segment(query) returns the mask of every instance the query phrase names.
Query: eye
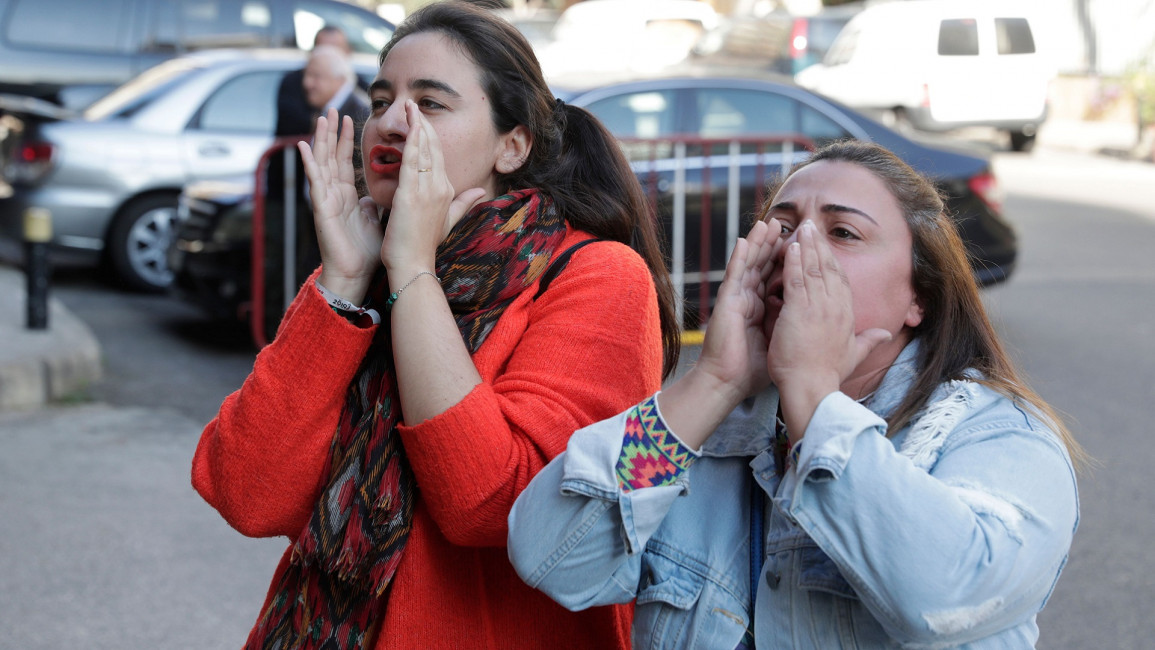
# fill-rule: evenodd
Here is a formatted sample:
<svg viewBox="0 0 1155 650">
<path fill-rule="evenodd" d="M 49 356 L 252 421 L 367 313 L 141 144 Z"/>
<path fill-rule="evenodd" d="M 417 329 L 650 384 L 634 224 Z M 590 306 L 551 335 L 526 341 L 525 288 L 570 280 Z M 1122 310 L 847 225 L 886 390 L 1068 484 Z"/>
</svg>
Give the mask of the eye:
<svg viewBox="0 0 1155 650">
<path fill-rule="evenodd" d="M 383 98 L 372 98 L 370 104 L 371 112 L 375 114 L 379 114 L 387 110 L 391 104 L 391 101 Z"/>
<path fill-rule="evenodd" d="M 423 98 L 417 102 L 419 107 L 426 110 L 436 110 L 445 109 L 444 105 L 430 98 Z"/>
<path fill-rule="evenodd" d="M 861 239 L 854 233 L 846 228 L 836 227 L 831 230 L 831 236 L 837 239 L 848 240 L 856 240 Z"/>
<path fill-rule="evenodd" d="M 795 226 L 792 224 L 779 218 L 779 222 L 781 227 L 781 232 L 782 236 L 788 236 L 795 230 Z"/>
</svg>

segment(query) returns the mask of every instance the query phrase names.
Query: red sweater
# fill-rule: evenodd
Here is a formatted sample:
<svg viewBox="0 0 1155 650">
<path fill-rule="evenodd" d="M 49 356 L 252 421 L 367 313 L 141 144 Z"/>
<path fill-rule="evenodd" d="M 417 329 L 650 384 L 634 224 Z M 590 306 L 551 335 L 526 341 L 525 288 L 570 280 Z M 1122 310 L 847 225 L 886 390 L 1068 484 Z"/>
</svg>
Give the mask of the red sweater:
<svg viewBox="0 0 1155 650">
<path fill-rule="evenodd" d="M 529 287 L 507 310 L 472 358 L 483 380 L 461 402 L 431 420 L 399 429 L 420 489 L 410 538 L 394 580 L 376 649 L 509 648 L 629 648 L 630 611 L 624 606 L 569 612 L 523 583 L 516 575 L 506 555 L 507 517 L 516 497 L 543 466 L 564 449 L 572 431 L 622 411 L 660 389 L 662 353 L 656 295 L 647 267 L 637 254 L 620 243 L 602 242 L 580 249 L 537 301 L 531 301 L 537 286 Z M 192 480 L 195 489 L 236 529 L 248 536 L 287 536 L 294 541 L 307 523 L 322 486 L 321 479 L 346 389 L 369 345 L 374 329 L 358 329 L 333 312 L 309 280 L 288 310 L 274 342 L 261 351 L 244 385 L 225 400 L 217 417 L 204 430 L 193 461 Z M 589 236 L 571 229 L 559 251 Z M 286 551 L 276 572 L 285 570 L 289 555 Z"/>
</svg>

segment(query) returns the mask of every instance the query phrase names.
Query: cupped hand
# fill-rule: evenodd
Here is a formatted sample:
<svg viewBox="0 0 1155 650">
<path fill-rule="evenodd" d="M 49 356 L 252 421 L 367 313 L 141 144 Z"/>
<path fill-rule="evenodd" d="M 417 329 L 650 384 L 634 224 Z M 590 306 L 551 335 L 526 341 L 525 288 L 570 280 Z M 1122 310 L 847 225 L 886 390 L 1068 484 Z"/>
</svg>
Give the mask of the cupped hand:
<svg viewBox="0 0 1155 650">
<path fill-rule="evenodd" d="M 319 116 L 312 148 L 305 142 L 298 143 L 308 181 L 323 269 L 320 280 L 324 286 L 352 302 L 359 303 L 375 270 L 379 267 L 378 253 L 382 237 L 379 210 L 371 199 L 358 199 L 352 157 L 354 148 L 352 119 L 346 115 L 338 137 L 338 118 L 336 109 L 330 109 L 327 116 Z"/>
<path fill-rule="evenodd" d="M 813 222 L 806 220 L 799 229 L 797 240 L 787 247 L 782 264 L 784 304 L 779 313 L 769 342 L 768 365 L 770 377 L 782 392 L 785 400 L 787 392 L 800 393 L 816 406 L 817 400 L 837 390 L 874 348 L 891 338 L 891 333 L 882 329 L 868 329 L 856 334 L 851 288 L 828 242 L 820 236 Z"/>
<path fill-rule="evenodd" d="M 380 249 L 380 259 L 390 271 L 401 270 L 403 275 L 425 270 L 434 270 L 437 246 L 443 241 L 453 227 L 475 203 L 484 198 L 486 193 L 483 188 L 470 188 L 458 194 L 447 177 L 442 148 L 436 132 L 414 102 L 407 100 L 405 106 L 409 129 L 403 151 L 399 182 Z"/>
<path fill-rule="evenodd" d="M 722 385 L 733 390 L 732 399 L 740 400 L 766 387 L 770 381 L 766 365 L 768 342 L 764 324 L 766 313 L 765 300 L 769 276 L 774 267 L 774 251 L 779 242 L 781 228 L 776 218 L 766 222 L 755 223 L 746 237 L 737 241 L 728 263 L 708 325 L 701 353 L 694 371 L 709 373 Z"/>
</svg>

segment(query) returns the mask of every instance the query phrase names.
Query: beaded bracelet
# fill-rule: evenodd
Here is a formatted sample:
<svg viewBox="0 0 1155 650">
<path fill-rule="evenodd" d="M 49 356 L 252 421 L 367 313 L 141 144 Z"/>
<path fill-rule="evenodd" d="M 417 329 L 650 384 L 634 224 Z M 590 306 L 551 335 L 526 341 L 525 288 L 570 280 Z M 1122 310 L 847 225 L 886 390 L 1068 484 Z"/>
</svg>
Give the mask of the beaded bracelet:
<svg viewBox="0 0 1155 650">
<path fill-rule="evenodd" d="M 424 275 L 428 275 L 432 277 L 437 281 L 440 282 L 440 278 L 430 271 L 421 271 L 412 278 L 400 288 L 396 291 L 391 293 L 388 297 L 385 302 L 384 308 L 389 311 L 394 303 L 397 301 L 402 292 L 415 282 L 419 278 Z"/>
<path fill-rule="evenodd" d="M 326 289 L 320 282 L 315 279 L 314 283 L 321 295 L 328 303 L 331 308 L 339 315 L 352 322 L 361 317 L 366 316 L 371 319 L 372 324 L 379 324 L 381 320 L 380 314 L 374 309 L 357 306 Z"/>
</svg>

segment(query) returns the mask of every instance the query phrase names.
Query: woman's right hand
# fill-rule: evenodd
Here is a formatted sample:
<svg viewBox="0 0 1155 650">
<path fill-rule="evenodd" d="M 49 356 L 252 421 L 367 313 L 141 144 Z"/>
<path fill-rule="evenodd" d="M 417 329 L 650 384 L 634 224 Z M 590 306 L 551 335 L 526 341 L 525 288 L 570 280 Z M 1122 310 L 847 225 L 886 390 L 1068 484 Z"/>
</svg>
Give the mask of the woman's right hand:
<svg viewBox="0 0 1155 650">
<path fill-rule="evenodd" d="M 345 115 L 339 138 L 337 111 L 331 108 L 327 116 L 319 116 L 312 149 L 305 141 L 298 144 L 308 180 L 322 263 L 322 271 L 318 281 L 330 291 L 355 304 L 361 304 L 373 275 L 380 265 L 379 254 L 383 233 L 378 207 L 368 198 L 358 199 L 352 157 L 354 148 L 352 119 Z"/>
<path fill-rule="evenodd" d="M 692 369 L 662 391 L 658 397 L 659 406 L 666 423 L 682 442 L 697 450 L 740 401 L 770 384 L 766 362 L 768 346 L 765 299 L 775 249 L 779 244 L 781 227 L 776 219 L 767 222 L 757 222 L 746 237 L 738 240 L 728 263 L 715 307 L 711 315 L 699 359 Z"/>
<path fill-rule="evenodd" d="M 763 389 L 770 383 L 766 363 L 769 335 L 765 321 L 765 298 L 769 276 L 774 266 L 773 255 L 782 229 L 776 218 L 766 222 L 757 222 L 744 239 L 739 239 L 729 261 L 706 332 L 701 354 L 695 367 L 708 372 L 725 385 L 732 386 L 740 400 Z"/>
</svg>

